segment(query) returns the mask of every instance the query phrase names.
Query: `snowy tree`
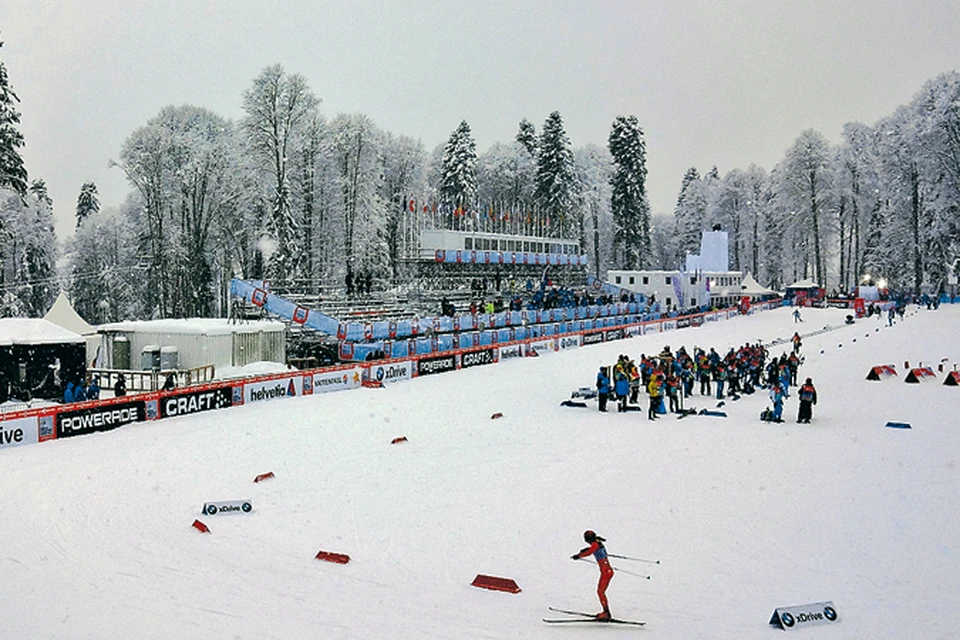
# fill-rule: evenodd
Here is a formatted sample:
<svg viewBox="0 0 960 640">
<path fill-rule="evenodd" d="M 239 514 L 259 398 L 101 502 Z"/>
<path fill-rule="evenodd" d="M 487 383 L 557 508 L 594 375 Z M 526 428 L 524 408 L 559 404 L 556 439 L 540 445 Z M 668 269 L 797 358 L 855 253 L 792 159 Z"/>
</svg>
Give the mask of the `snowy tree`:
<svg viewBox="0 0 960 640">
<path fill-rule="evenodd" d="M 381 278 L 387 275 L 384 258 L 388 253 L 385 231 L 388 202 L 383 196 L 382 133 L 366 115 L 342 115 L 336 117 L 330 124 L 332 160 L 337 170 L 336 181 L 339 195 L 336 207 L 341 222 L 340 231 L 343 242 L 343 254 L 340 263 L 345 266 L 344 279 L 349 288 L 361 279 Z"/>
<path fill-rule="evenodd" d="M 52 201 L 42 180 L 34 180 L 28 188 L 27 195 L 23 200 L 14 190 L 0 190 L 0 227 L 2 234 L 0 245 L 0 312 L 5 316 L 41 317 L 50 308 L 59 290 L 56 269 L 58 249 L 54 227 Z"/>
<path fill-rule="evenodd" d="M 207 316 L 213 312 L 215 302 L 214 281 L 215 259 L 226 260 L 220 252 L 212 251 L 211 239 L 224 225 L 224 218 L 232 215 L 242 192 L 238 185 L 240 174 L 232 125 L 222 118 L 202 108 L 186 105 L 179 107 L 166 107 L 145 126 L 138 129 L 124 142 L 120 165 L 137 192 L 144 214 L 139 239 L 145 257 L 150 299 L 144 304 L 160 317 Z"/>
<path fill-rule="evenodd" d="M 290 178 L 296 167 L 291 166 L 291 159 L 296 157 L 294 150 L 295 141 L 303 132 L 304 127 L 314 122 L 318 111 L 319 101 L 309 88 L 303 75 L 287 75 L 280 64 L 265 68 L 254 81 L 253 86 L 244 93 L 243 106 L 246 115 L 241 122 L 241 128 L 246 136 L 248 147 L 261 172 L 270 178 L 263 183 L 263 196 L 267 203 L 270 214 L 265 232 L 275 246 L 266 261 L 266 275 L 279 285 L 286 285 L 296 272 L 301 255 L 297 223 L 290 202 Z"/>
<path fill-rule="evenodd" d="M 110 209 L 94 213 L 83 219 L 65 248 L 68 278 L 68 289 L 74 307 L 78 314 L 92 324 L 97 324 L 142 318 L 147 313 L 143 307 L 144 287 L 135 244 L 129 241 L 137 236 L 135 221 L 141 209 L 129 201 L 123 210 Z"/>
<path fill-rule="evenodd" d="M 20 114 L 16 108 L 16 104 L 19 100 L 10 83 L 4 61 L 0 57 L 0 189 L 7 188 L 17 193 L 21 198 L 25 198 L 28 187 L 27 183 L 28 175 L 19 150 L 24 144 L 24 137 L 17 127 L 20 123 Z M 0 40 L 0 50 L 4 44 Z"/>
<path fill-rule="evenodd" d="M 614 173 L 611 178 L 612 194 L 611 206 L 614 222 L 614 242 L 616 262 L 623 269 L 643 269 L 650 263 L 650 216 L 645 184 L 647 173 L 643 132 L 635 116 L 618 116 L 614 121 L 608 141 L 608 145 L 614 165 Z"/>
<path fill-rule="evenodd" d="M 535 192 L 534 196 L 537 209 L 552 237 L 573 238 L 578 237 L 581 224 L 582 210 L 577 210 L 575 206 L 579 184 L 574 169 L 573 154 L 558 110 L 549 115 L 544 124 L 540 139 Z"/>
<path fill-rule="evenodd" d="M 676 246 L 675 252 L 679 263 L 684 261 L 687 254 L 698 252 L 707 209 L 706 188 L 696 168 L 691 167 L 684 174 L 674 213 L 674 235 Z"/>
<path fill-rule="evenodd" d="M 476 170 L 477 159 L 476 145 L 467 122 L 463 120 L 450 137 L 443 150 L 439 191 L 443 202 L 458 212 L 469 210 L 475 201 L 477 191 Z"/>
<path fill-rule="evenodd" d="M 587 218 L 584 222 L 584 232 L 580 239 L 580 250 L 589 257 L 594 274 L 598 279 L 613 263 L 613 221 L 610 205 L 612 196 L 611 179 L 613 172 L 613 165 L 609 152 L 604 148 L 594 145 L 588 145 L 574 151 L 575 169 L 580 183 L 578 207 L 585 212 Z"/>
<path fill-rule="evenodd" d="M 829 206 L 832 169 L 831 161 L 833 156 L 828 142 L 819 132 L 810 129 L 803 131 L 788 151 L 782 165 L 780 197 L 784 198 L 784 208 L 792 212 L 792 229 L 798 242 L 799 256 L 803 261 L 804 276 L 808 275 L 806 270 L 812 259 L 812 278 L 822 286 L 826 286 L 825 252 L 824 248 L 825 224 L 824 215 Z M 812 245 L 813 255 L 808 254 Z"/>
<path fill-rule="evenodd" d="M 842 290 L 849 290 L 858 283 L 863 264 L 864 236 L 870 212 L 877 208 L 879 191 L 876 154 L 875 131 L 869 126 L 857 122 L 844 124 L 842 134 L 842 142 L 837 152 L 835 186 L 838 202 L 839 281 Z"/>
<path fill-rule="evenodd" d="M 536 132 L 535 126 L 524 117 L 519 124 L 518 132 L 515 138 L 516 142 L 520 143 L 526 151 L 531 157 L 536 158 L 538 154 L 539 141 Z"/>
<path fill-rule="evenodd" d="M 382 152 L 383 164 L 382 200 L 389 203 L 384 228 L 384 235 L 388 249 L 387 253 L 390 274 L 393 279 L 399 278 L 404 249 L 418 240 L 414 237 L 411 221 L 420 219 L 422 208 L 427 206 L 423 195 L 426 190 L 425 176 L 426 154 L 421 142 L 410 137 L 385 134 L 383 138 L 383 148 Z"/>
<path fill-rule="evenodd" d="M 100 204 L 96 185 L 92 182 L 85 182 L 81 187 L 76 206 L 76 225 L 78 229 L 88 217 L 98 212 L 100 208 Z"/>
</svg>

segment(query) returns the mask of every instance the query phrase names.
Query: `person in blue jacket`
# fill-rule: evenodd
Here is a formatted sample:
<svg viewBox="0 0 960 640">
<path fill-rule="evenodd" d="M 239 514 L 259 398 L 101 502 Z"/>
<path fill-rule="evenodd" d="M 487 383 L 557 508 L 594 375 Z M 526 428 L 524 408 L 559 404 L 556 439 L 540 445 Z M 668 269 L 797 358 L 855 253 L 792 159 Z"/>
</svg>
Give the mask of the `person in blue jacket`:
<svg viewBox="0 0 960 640">
<path fill-rule="evenodd" d="M 99 377 L 94 377 L 91 382 L 87 390 L 87 398 L 91 400 L 99 399 L 100 395 Z"/>
<path fill-rule="evenodd" d="M 627 412 L 627 401 L 630 390 L 629 385 L 629 381 L 624 371 L 618 371 L 616 374 L 615 391 L 618 402 L 618 412 Z"/>
<path fill-rule="evenodd" d="M 71 403 L 75 401 L 74 392 L 74 386 L 72 382 L 68 382 L 64 391 L 63 400 L 64 403 Z"/>
<path fill-rule="evenodd" d="M 597 377 L 596 384 L 598 395 L 599 411 L 603 412 L 607 411 L 606 407 L 610 391 L 610 381 L 606 367 L 600 367 Z"/>
<path fill-rule="evenodd" d="M 74 402 L 82 402 L 87 400 L 87 396 L 86 385 L 85 381 L 82 381 L 74 387 Z"/>
</svg>

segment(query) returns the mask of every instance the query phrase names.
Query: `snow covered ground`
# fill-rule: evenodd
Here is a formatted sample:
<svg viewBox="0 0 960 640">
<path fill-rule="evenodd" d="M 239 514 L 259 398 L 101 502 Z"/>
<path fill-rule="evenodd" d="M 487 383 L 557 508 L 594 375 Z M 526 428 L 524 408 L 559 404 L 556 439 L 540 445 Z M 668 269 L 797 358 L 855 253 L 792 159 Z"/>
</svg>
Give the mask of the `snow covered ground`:
<svg viewBox="0 0 960 640">
<path fill-rule="evenodd" d="M 903 362 L 953 365 L 960 357 L 960 308 L 945 306 L 936 312 L 916 311 L 891 329 L 875 318 L 843 327 L 844 310 L 804 310 L 805 323 L 794 325 L 788 309 L 426 378 L 386 387 L 261 403 L 43 444 L 0 450 L 0 567 L 1 637 L 12 639 L 213 638 L 699 638 L 715 640 L 779 637 L 767 623 L 775 607 L 833 600 L 841 622 L 796 633 L 820 639 L 955 638 L 960 624 L 959 387 L 903 383 Z M 838 329 L 805 339 L 803 377 L 813 376 L 820 396 L 812 425 L 796 425 L 796 394 L 786 402 L 784 425 L 759 422 L 765 393 L 725 404 L 730 417 L 646 420 L 645 415 L 559 407 L 574 388 L 592 385 L 598 365 L 671 345 L 727 347 L 819 329 L 827 324 Z M 595 624 L 545 625 L 548 605 L 595 612 L 597 567 L 570 560 L 588 527 L 606 538 L 609 551 L 662 561 L 659 566 L 615 561 L 625 571 L 615 575 L 608 592 L 614 616 L 648 621 L 644 629 Z M 251 515 L 201 516 L 204 501 L 251 498 Z M 515 595 L 469 587 L 477 573 L 514 578 L 523 590 Z M 864 376 L 876 364 L 897 364 L 899 379 L 869 383 Z M 348 553 L 349 565 L 314 560 L 318 550 Z M 911 431 L 883 428 L 888 420 L 913 423 Z M 195 517 L 211 526 L 210 536 L 190 528 Z M 692 405 L 714 409 L 717 401 L 694 396 Z M 254 485 L 253 477 L 269 470 L 277 477 Z"/>
</svg>

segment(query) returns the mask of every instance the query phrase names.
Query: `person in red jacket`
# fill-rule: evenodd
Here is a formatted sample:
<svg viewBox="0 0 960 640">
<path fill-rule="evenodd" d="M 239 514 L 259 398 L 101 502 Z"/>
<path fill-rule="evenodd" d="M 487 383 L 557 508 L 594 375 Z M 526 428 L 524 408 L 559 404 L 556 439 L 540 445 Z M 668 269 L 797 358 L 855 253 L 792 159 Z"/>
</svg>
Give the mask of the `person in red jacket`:
<svg viewBox="0 0 960 640">
<path fill-rule="evenodd" d="M 596 615 L 597 620 L 610 620 L 611 616 L 606 595 L 606 590 L 614 574 L 614 570 L 611 566 L 603 543 L 605 539 L 599 536 L 592 530 L 588 530 L 583 533 L 584 541 L 590 545 L 571 557 L 575 561 L 593 555 L 600 570 L 600 576 L 597 591 L 600 603 L 604 610 Z"/>
</svg>

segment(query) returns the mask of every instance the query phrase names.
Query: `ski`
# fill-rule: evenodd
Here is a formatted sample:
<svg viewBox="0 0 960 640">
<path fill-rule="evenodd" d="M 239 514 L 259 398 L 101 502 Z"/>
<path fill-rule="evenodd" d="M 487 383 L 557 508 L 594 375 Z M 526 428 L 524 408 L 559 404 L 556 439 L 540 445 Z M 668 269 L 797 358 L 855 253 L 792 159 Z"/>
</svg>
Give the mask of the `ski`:
<svg viewBox="0 0 960 640">
<path fill-rule="evenodd" d="M 577 623 L 615 624 L 637 626 L 641 627 L 645 626 L 645 622 L 639 621 L 624 620 L 613 618 L 605 620 L 600 620 L 593 618 L 579 618 L 555 619 L 543 618 L 542 622 L 550 624 Z"/>
<path fill-rule="evenodd" d="M 594 614 L 584 612 L 561 609 L 552 607 L 548 607 L 550 611 L 576 616 L 581 616 L 581 618 L 555 619 L 542 618 L 543 622 L 552 624 L 563 623 L 584 623 L 584 622 L 621 624 L 625 625 L 644 626 L 646 622 L 638 621 L 625 620 L 613 618 L 606 620 L 598 620 Z"/>
</svg>

